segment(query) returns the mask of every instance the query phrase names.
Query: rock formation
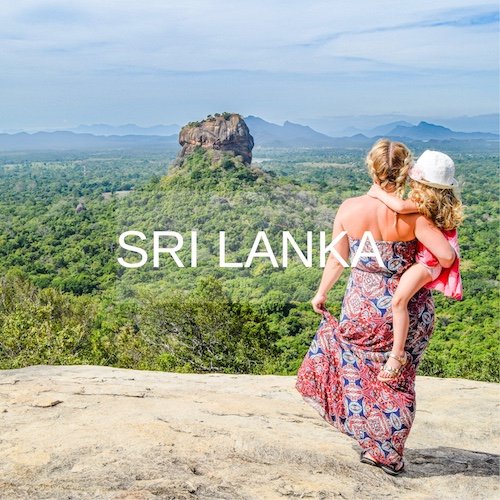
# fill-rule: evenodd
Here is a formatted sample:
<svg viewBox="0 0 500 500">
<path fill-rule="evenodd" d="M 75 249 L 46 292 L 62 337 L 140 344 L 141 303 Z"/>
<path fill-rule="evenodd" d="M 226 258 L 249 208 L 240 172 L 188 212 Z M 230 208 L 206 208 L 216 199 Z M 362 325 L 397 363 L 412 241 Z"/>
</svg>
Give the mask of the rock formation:
<svg viewBox="0 0 500 500">
<path fill-rule="evenodd" d="M 252 149 L 254 145 L 253 139 L 246 124 L 241 115 L 234 113 L 216 113 L 214 116 L 210 115 L 201 122 L 191 122 L 184 126 L 179 133 L 179 143 L 182 147 L 174 163 L 173 168 L 182 166 L 184 159 L 192 153 L 199 145 L 203 148 L 213 150 L 212 162 L 221 159 L 224 153 L 241 157 L 243 163 L 250 165 L 252 158 Z"/>
<path fill-rule="evenodd" d="M 86 210 L 86 208 L 83 202 L 79 202 L 75 209 L 75 212 L 78 213 L 79 213 Z"/>
<path fill-rule="evenodd" d="M 379 469 L 360 463 L 357 443 L 330 426 L 305 402 L 294 388 L 295 377 L 270 375 L 190 374 L 130 370 L 98 366 L 33 366 L 28 368 L 0 371 L 0 496 L 2 500 L 51 498 L 144 500 L 149 499 L 264 499 L 297 498 L 319 499 L 348 498 L 449 499 L 498 498 L 498 455 L 500 451 L 498 410 L 499 384 L 457 379 L 417 377 L 417 406 L 415 423 L 406 446 L 407 472 L 394 479 Z"/>
</svg>

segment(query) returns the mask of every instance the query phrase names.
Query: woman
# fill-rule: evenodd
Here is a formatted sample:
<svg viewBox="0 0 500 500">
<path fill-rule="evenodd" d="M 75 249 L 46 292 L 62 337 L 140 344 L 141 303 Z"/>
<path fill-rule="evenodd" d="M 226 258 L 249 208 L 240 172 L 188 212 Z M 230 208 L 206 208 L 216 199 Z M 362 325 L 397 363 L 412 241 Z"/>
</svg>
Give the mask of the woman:
<svg viewBox="0 0 500 500">
<path fill-rule="evenodd" d="M 405 347 L 408 357 L 408 361 L 396 381 L 378 381 L 377 376 L 391 349 L 393 340 L 391 298 L 404 271 L 414 263 L 418 239 L 434 254 L 443 267 L 450 267 L 456 255 L 441 232 L 425 217 L 417 213 L 399 215 L 375 198 L 365 195 L 345 200 L 340 206 L 334 221 L 332 239 L 344 232 L 348 233 L 336 244 L 336 249 L 344 261 L 356 254 L 365 231 L 370 231 L 375 241 L 376 250 L 368 242 L 362 252 L 379 252 L 385 267 L 373 256 L 361 258 L 351 270 L 339 322 L 325 308 L 326 294 L 339 278 L 344 268 L 333 253 L 329 255 L 317 293 L 311 302 L 314 310 L 323 315 L 319 328 L 297 374 L 296 388 L 307 402 L 316 409 L 325 420 L 346 434 L 356 439 L 362 448 L 361 461 L 380 467 L 388 474 L 397 475 L 404 470 L 403 449 L 415 416 L 415 396 L 414 387 L 416 370 L 434 328 L 434 305 L 431 293 L 428 289 L 420 289 L 409 302 L 410 327 Z M 402 197 L 409 168 L 412 161 L 410 151 L 401 143 L 380 139 L 367 155 L 367 165 L 373 181 L 385 190 Z"/>
</svg>

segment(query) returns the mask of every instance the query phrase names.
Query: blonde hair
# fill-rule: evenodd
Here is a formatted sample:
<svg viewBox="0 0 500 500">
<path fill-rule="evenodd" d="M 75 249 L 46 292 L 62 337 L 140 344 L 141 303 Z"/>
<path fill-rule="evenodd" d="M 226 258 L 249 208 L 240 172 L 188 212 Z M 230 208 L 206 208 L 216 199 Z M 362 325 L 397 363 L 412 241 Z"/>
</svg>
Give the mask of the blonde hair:
<svg viewBox="0 0 500 500">
<path fill-rule="evenodd" d="M 463 206 L 458 194 L 453 188 L 445 189 L 440 189 L 426 185 L 414 180 L 410 180 L 410 186 L 411 190 L 408 196 L 417 206 L 420 213 L 432 220 L 435 225 L 440 229 L 445 230 L 450 230 L 456 228 L 463 220 Z"/>
<path fill-rule="evenodd" d="M 384 189 L 391 191 L 400 198 L 404 198 L 405 186 L 409 169 L 412 163 L 412 156 L 410 150 L 403 144 L 399 142 L 393 142 L 388 139 L 380 139 L 373 145 L 366 158 L 366 163 L 370 174 L 374 182 L 379 185 Z"/>
</svg>

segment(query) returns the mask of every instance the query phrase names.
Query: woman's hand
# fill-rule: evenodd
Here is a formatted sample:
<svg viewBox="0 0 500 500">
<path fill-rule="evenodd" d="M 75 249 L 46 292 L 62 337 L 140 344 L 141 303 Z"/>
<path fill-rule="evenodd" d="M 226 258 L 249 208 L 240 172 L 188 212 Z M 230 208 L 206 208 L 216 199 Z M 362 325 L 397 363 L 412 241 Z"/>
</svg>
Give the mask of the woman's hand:
<svg viewBox="0 0 500 500">
<path fill-rule="evenodd" d="M 326 294 L 320 293 L 318 292 L 313 298 L 311 301 L 312 306 L 315 312 L 319 313 L 317 314 L 322 314 L 325 309 L 325 304 L 327 299 Z"/>
</svg>

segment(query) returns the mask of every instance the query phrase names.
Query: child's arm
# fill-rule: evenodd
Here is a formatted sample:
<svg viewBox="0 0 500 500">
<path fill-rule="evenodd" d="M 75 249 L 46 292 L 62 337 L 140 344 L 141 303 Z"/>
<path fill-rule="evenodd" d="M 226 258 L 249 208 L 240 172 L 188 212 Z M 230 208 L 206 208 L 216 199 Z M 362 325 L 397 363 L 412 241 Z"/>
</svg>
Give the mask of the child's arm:
<svg viewBox="0 0 500 500">
<path fill-rule="evenodd" d="M 373 184 L 367 194 L 382 201 L 386 205 L 391 209 L 398 213 L 403 214 L 414 213 L 419 211 L 416 205 L 413 201 L 408 199 L 404 200 L 392 195 L 384 190 L 377 184 Z"/>
</svg>

